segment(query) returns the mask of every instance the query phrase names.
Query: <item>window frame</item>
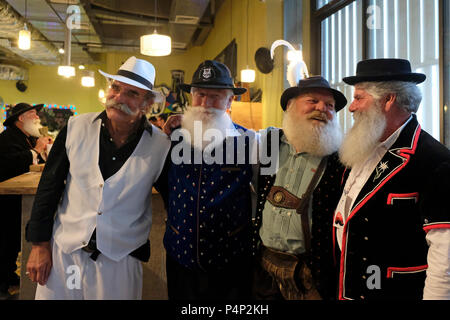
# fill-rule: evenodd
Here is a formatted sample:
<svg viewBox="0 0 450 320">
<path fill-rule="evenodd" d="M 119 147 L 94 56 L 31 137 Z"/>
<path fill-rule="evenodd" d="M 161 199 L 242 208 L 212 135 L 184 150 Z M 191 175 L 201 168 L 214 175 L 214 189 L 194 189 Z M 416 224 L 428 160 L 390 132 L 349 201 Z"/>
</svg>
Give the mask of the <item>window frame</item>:
<svg viewBox="0 0 450 320">
<path fill-rule="evenodd" d="M 322 21 L 329 17 L 335 13 L 356 1 L 362 1 L 362 9 L 363 21 L 367 21 L 367 9 L 369 4 L 369 0 L 334 0 L 317 10 L 317 0 L 310 0 L 311 32 L 311 57 L 321 57 L 322 43 Z M 450 131 L 450 124 L 448 128 L 445 127 L 445 114 L 444 110 L 445 100 L 445 53 L 444 19 L 450 19 L 450 17 L 445 17 L 444 6 L 444 0 L 439 0 L 439 31 L 439 119 L 440 142 L 450 148 L 450 141 L 446 141 L 445 130 Z M 362 55 L 363 60 L 368 58 L 368 54 L 369 40 L 367 28 L 363 27 L 361 31 L 363 40 Z M 311 59 L 310 68 L 315 74 L 322 74 L 321 58 Z M 450 92 L 446 94 L 450 95 Z"/>
</svg>

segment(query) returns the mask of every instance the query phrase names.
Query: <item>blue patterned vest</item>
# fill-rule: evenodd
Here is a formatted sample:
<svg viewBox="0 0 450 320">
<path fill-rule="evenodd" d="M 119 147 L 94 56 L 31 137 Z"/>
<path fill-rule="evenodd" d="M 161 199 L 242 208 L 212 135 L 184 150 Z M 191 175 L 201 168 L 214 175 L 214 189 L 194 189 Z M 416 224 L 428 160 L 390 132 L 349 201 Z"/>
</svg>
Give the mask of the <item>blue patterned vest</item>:
<svg viewBox="0 0 450 320">
<path fill-rule="evenodd" d="M 202 164 L 175 164 L 171 160 L 168 169 L 168 198 L 167 209 L 168 213 L 164 244 L 167 253 L 180 264 L 192 270 L 214 271 L 219 270 L 250 256 L 251 234 L 251 203 L 250 184 L 252 177 L 252 167 L 246 156 L 245 164 L 239 164 L 235 161 L 231 164 L 206 164 L 203 160 Z M 224 159 L 227 153 L 226 147 L 232 147 L 235 157 L 237 153 L 237 137 L 229 137 L 224 145 Z M 245 147 L 248 156 L 248 140 Z M 245 129 L 235 124 L 236 129 Z M 233 139 L 235 143 L 231 144 L 229 139 Z"/>
</svg>

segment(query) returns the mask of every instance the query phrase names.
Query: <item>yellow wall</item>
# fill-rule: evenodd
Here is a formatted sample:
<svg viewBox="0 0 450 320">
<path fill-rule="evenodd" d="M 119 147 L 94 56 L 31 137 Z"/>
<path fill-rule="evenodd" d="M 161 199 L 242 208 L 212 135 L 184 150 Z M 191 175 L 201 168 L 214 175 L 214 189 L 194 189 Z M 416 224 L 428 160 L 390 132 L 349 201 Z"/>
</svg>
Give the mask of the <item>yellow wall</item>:
<svg viewBox="0 0 450 320">
<path fill-rule="evenodd" d="M 216 15 L 213 28 L 203 46 L 189 48 L 186 52 L 174 53 L 166 57 L 153 57 L 143 56 L 136 52 L 134 56 L 150 61 L 156 68 L 156 86 L 164 83 L 170 86 L 172 82 L 170 70 L 180 69 L 185 71 L 185 82 L 190 83 L 194 72 L 198 65 L 204 60 L 216 57 L 232 40 L 236 39 L 238 52 L 237 59 L 238 82 L 240 77 L 240 70 L 248 66 L 256 71 L 256 82 L 249 85 L 254 88 L 260 88 L 263 92 L 262 104 L 263 108 L 262 126 L 281 125 L 281 108 L 279 104 L 279 99 L 283 89 L 283 80 L 284 74 L 282 56 L 276 52 L 275 59 L 275 69 L 269 74 L 262 74 L 257 70 L 254 60 L 254 54 L 259 47 L 270 47 L 273 41 L 283 38 L 282 22 L 283 1 L 277 0 L 267 0 L 263 2 L 256 0 L 226 0 Z M 63 79 L 57 75 L 57 67 L 41 66 L 35 65 L 29 68 L 28 90 L 22 94 L 15 87 L 15 81 L 8 81 L 0 80 L 0 94 L 4 99 L 6 103 L 14 104 L 18 102 L 43 103 L 62 105 L 74 105 L 80 113 L 95 111 L 103 109 L 97 98 L 98 88 L 105 88 L 106 83 L 103 77 L 97 72 L 99 68 L 109 73 L 115 73 L 119 67 L 133 53 L 109 53 L 104 55 L 103 64 L 99 66 L 90 66 L 89 69 L 96 71 L 96 88 L 84 88 L 80 86 L 81 76 L 77 69 L 77 76 L 73 79 Z M 248 53 L 247 50 L 247 1 L 249 1 L 248 19 Z"/>
<path fill-rule="evenodd" d="M 16 87 L 16 81 L 8 80 L 0 80 L 0 95 L 6 104 L 15 104 L 20 102 L 53 104 L 60 105 L 73 105 L 78 113 L 82 113 L 101 110 L 102 107 L 98 99 L 98 89 L 103 86 L 102 77 L 98 72 L 95 72 L 96 83 L 96 87 L 88 88 L 81 86 L 81 72 L 77 69 L 75 78 L 67 79 L 57 75 L 57 66 L 49 66 L 33 65 L 29 70 L 29 79 L 25 82 L 29 88 L 24 92 L 18 91 Z M 88 69 L 97 71 L 98 66 L 86 66 Z"/>
<path fill-rule="evenodd" d="M 172 81 L 170 70 L 180 69 L 185 71 L 185 82 L 190 83 L 196 68 L 203 60 L 215 58 L 234 38 L 237 44 L 237 68 L 238 72 L 237 81 L 240 80 L 240 70 L 248 66 L 256 71 L 256 81 L 250 87 L 263 89 L 263 97 L 262 101 L 263 109 L 263 127 L 281 125 L 282 113 L 279 103 L 279 99 L 283 90 L 283 80 L 284 76 L 282 54 L 275 54 L 275 69 L 269 74 L 262 74 L 257 70 L 254 60 L 254 55 L 257 49 L 263 46 L 269 48 L 274 40 L 283 38 L 282 22 L 283 2 L 278 0 L 268 0 L 264 2 L 257 0 L 249 0 L 248 47 L 247 53 L 247 0 L 226 0 L 216 15 L 213 28 L 202 47 L 191 47 L 185 52 L 175 52 L 165 57 L 152 57 L 140 55 L 137 51 L 134 55 L 138 58 L 144 59 L 152 63 L 156 70 L 155 85 L 167 84 L 170 88 Z M 133 54 L 116 52 L 107 54 L 105 64 L 105 72 L 114 73 L 125 60 Z"/>
</svg>

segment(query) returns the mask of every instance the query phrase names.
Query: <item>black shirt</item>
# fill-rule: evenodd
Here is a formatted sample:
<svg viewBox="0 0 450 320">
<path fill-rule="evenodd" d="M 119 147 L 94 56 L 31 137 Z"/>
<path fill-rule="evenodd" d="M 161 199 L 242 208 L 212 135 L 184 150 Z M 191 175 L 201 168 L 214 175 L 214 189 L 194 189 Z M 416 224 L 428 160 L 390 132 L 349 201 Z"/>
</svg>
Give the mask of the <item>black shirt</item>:
<svg viewBox="0 0 450 320">
<path fill-rule="evenodd" d="M 55 140 L 45 166 L 40 180 L 32 210 L 31 217 L 26 228 L 26 241 L 37 242 L 49 241 L 52 235 L 54 216 L 65 187 L 65 181 L 69 172 L 70 162 L 67 156 L 66 147 L 67 127 L 65 126 L 60 132 Z M 104 180 L 106 180 L 117 172 L 127 160 L 133 152 L 141 138 L 145 129 L 152 135 L 152 127 L 145 117 L 142 118 L 137 130 L 130 135 L 124 145 L 119 148 L 116 147 L 105 125 L 107 117 L 105 110 L 94 121 L 102 121 L 100 133 L 99 152 L 99 157 L 98 164 Z"/>
</svg>

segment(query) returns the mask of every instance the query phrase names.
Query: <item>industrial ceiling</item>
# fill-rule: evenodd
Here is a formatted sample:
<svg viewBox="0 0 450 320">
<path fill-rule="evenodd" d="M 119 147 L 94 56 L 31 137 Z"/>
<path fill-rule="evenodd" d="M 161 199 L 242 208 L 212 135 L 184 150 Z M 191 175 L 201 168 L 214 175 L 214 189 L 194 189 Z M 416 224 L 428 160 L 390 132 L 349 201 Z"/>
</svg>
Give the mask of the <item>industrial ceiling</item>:
<svg viewBox="0 0 450 320">
<path fill-rule="evenodd" d="M 139 52 L 139 46 L 140 36 L 152 33 L 156 29 L 159 34 L 171 35 L 172 41 L 172 51 L 182 51 L 194 46 L 199 46 L 203 44 L 212 28 L 214 23 L 214 17 L 224 0 L 0 0 L 0 65 L 23 66 L 36 64 L 47 65 L 55 65 L 61 63 L 64 55 L 58 52 L 58 48 L 63 48 L 67 30 L 66 24 L 67 8 L 71 5 L 79 6 L 81 17 L 80 29 L 73 29 L 71 33 L 71 64 L 92 64 L 100 61 L 100 53 L 116 51 L 129 52 Z M 30 50 L 20 50 L 17 45 L 18 32 L 23 29 L 25 22 L 31 33 L 32 42 Z"/>
</svg>

